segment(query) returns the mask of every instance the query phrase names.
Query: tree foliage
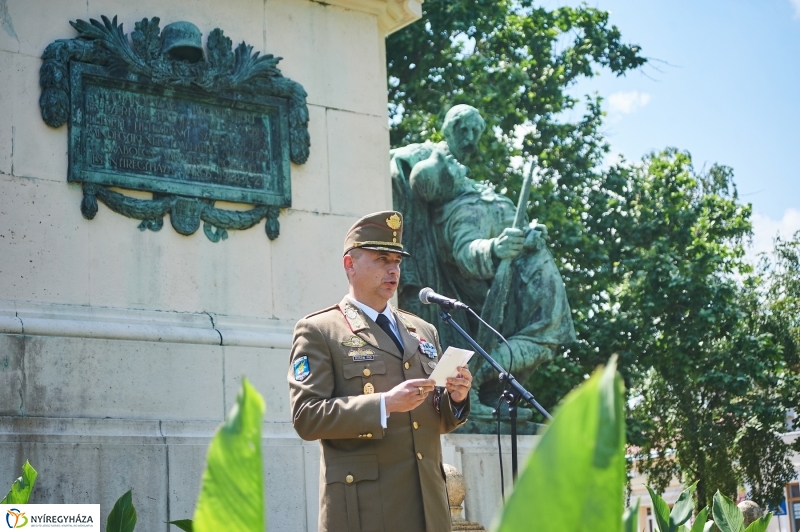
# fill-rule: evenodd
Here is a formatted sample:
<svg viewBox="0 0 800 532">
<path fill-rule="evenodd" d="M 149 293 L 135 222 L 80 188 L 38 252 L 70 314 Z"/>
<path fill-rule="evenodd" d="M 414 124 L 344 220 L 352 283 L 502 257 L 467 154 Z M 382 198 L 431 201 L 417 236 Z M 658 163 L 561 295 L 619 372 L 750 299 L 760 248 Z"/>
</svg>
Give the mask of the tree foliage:
<svg viewBox="0 0 800 532">
<path fill-rule="evenodd" d="M 606 148 L 599 129 L 601 115 L 597 97 L 588 99 L 588 110 L 582 119 L 573 123 L 560 120 L 560 114 L 576 108 L 577 100 L 565 91 L 580 79 L 593 76 L 596 68 L 605 67 L 619 75 L 644 63 L 638 47 L 621 43 L 619 29 L 608 24 L 608 13 L 583 6 L 578 8 L 566 7 L 551 11 L 533 7 L 531 1 L 487 0 L 427 0 L 423 6 L 425 14 L 423 19 L 388 38 L 389 110 L 392 122 L 391 139 L 393 147 L 441 137 L 440 126 L 446 112 L 453 104 L 466 103 L 481 109 L 490 133 L 482 137 L 480 154 L 472 161 L 473 177 L 517 191 L 521 183 L 521 168 L 511 165 L 512 156 L 538 157 L 544 165 L 563 171 L 558 165 L 563 160 L 577 167 L 566 172 L 591 170 L 603 158 Z"/>
<path fill-rule="evenodd" d="M 794 241 L 778 243 L 776 258 L 755 271 L 744 260 L 744 246 L 751 233 L 751 207 L 738 201 L 731 168 L 718 165 L 695 170 L 689 153 L 672 148 L 645 156 L 640 162 L 603 166 L 608 147 L 602 131 L 602 99 L 594 95 L 580 100 L 569 94 L 577 82 L 603 69 L 619 76 L 646 63 L 637 46 L 624 43 L 620 31 L 608 22 L 608 13 L 585 6 L 546 10 L 525 2 L 466 0 L 459 2 L 426 0 L 423 19 L 388 38 L 389 109 L 392 147 L 441 137 L 441 119 L 452 104 L 465 103 L 478 107 L 488 124 L 477 154 L 468 162 L 473 178 L 489 182 L 515 200 L 525 163 L 535 162 L 539 172 L 528 215 L 549 227 L 551 248 L 565 280 L 579 342 L 565 347 L 557 359 L 539 369 L 527 385 L 544 405 L 551 408 L 611 353 L 619 353 L 619 366 L 629 392 L 627 438 L 640 454 L 639 465 L 658 489 L 676 475 L 696 486 L 700 506 L 709 505 L 716 489 L 734 497 L 737 486 L 747 483 L 758 503 L 774 501 L 791 471 L 787 446 L 781 438 L 787 409 L 796 404 L 800 366 L 800 233 Z"/>
</svg>

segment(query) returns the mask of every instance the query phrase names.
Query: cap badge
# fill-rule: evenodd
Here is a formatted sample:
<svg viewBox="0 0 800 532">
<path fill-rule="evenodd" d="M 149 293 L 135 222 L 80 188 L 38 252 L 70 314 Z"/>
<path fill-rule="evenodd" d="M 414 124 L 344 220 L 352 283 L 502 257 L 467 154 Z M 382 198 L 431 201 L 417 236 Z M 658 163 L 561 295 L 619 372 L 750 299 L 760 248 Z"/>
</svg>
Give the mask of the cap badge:
<svg viewBox="0 0 800 532">
<path fill-rule="evenodd" d="M 402 222 L 400 218 L 397 213 L 393 213 L 390 217 L 386 219 L 386 223 L 388 227 L 394 230 L 400 229 Z"/>
</svg>

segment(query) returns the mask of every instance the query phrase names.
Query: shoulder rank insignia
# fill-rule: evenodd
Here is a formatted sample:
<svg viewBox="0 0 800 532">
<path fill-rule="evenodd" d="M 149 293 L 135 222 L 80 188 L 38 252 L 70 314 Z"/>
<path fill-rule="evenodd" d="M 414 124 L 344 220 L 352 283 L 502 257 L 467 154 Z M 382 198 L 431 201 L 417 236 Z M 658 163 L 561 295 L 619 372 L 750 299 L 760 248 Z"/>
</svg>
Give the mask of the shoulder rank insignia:
<svg viewBox="0 0 800 532">
<path fill-rule="evenodd" d="M 344 305 L 343 311 L 344 315 L 347 320 L 352 331 L 356 331 L 366 329 L 368 326 L 359 312 L 358 309 L 348 303 Z"/>
<path fill-rule="evenodd" d="M 366 345 L 366 341 L 359 337 L 354 335 L 347 339 L 341 342 L 341 346 L 342 345 L 346 347 L 358 348 L 362 347 Z"/>
<path fill-rule="evenodd" d="M 302 356 L 294 361 L 293 366 L 294 377 L 296 381 L 301 382 L 305 380 L 310 373 L 310 367 L 309 362 L 307 356 Z"/>
<path fill-rule="evenodd" d="M 397 309 L 393 309 L 395 310 L 395 316 L 401 321 L 404 326 L 409 332 L 414 331 L 416 331 L 416 327 L 409 321 L 406 318 L 401 312 L 397 311 Z"/>
<path fill-rule="evenodd" d="M 434 359 L 437 357 L 437 351 L 435 345 L 429 342 L 423 338 L 420 338 L 420 343 L 419 347 L 420 351 L 424 354 L 429 358 Z"/>
</svg>

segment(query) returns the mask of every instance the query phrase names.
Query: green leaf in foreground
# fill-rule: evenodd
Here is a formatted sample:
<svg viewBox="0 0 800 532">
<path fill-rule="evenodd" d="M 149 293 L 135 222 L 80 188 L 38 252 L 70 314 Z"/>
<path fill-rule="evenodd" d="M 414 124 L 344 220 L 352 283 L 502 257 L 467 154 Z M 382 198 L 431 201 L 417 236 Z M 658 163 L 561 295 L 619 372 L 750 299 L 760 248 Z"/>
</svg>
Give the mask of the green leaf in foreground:
<svg viewBox="0 0 800 532">
<path fill-rule="evenodd" d="M 16 479 L 13 483 L 8 493 L 3 499 L 0 504 L 27 504 L 35 484 L 38 475 L 37 471 L 33 468 L 27 460 L 22 466 L 22 476 Z"/>
<path fill-rule="evenodd" d="M 186 532 L 193 532 L 193 521 L 190 519 L 184 519 L 180 520 L 169 521 L 168 524 L 171 524 Z"/>
<path fill-rule="evenodd" d="M 106 532 L 133 532 L 137 521 L 137 514 L 132 502 L 132 490 L 129 490 L 118 499 L 107 518 L 106 527 Z"/>
<path fill-rule="evenodd" d="M 670 530 L 677 530 L 679 526 L 684 524 L 691 518 L 694 508 L 693 495 L 697 485 L 697 481 L 690 486 L 682 491 L 672 509 L 670 513 Z"/>
<path fill-rule="evenodd" d="M 194 516 L 193 526 L 194 532 L 217 532 L 223 530 L 242 532 L 264 532 L 265 523 L 261 437 L 262 419 L 265 408 L 263 397 L 243 378 L 240 392 L 227 420 L 218 429 L 208 449 L 206 468 L 203 475 L 202 486 Z"/>
<path fill-rule="evenodd" d="M 493 530 L 504 532 L 531 530 L 552 530 L 576 532 L 621 531 L 623 526 L 623 489 L 626 479 L 624 446 L 623 384 L 616 372 L 616 357 L 612 357 L 605 369 L 598 369 L 591 378 L 570 393 L 559 408 L 554 419 L 533 452 Z"/>
<path fill-rule="evenodd" d="M 735 503 L 731 500 L 717 491 L 713 498 L 713 506 L 712 511 L 713 519 L 717 527 L 723 532 L 742 532 L 744 523 L 743 515 Z"/>
<path fill-rule="evenodd" d="M 623 515 L 623 532 L 637 532 L 638 526 L 638 514 L 640 502 L 638 497 L 630 507 L 626 509 Z"/>
<path fill-rule="evenodd" d="M 745 532 L 766 532 L 773 513 L 768 513 L 757 520 L 751 523 L 745 530 Z"/>
<path fill-rule="evenodd" d="M 710 529 L 714 522 L 708 520 L 708 515 L 709 513 L 708 508 L 703 508 L 697 515 L 694 522 L 690 532 L 705 532 Z"/>
<path fill-rule="evenodd" d="M 668 504 L 648 486 L 647 488 L 651 498 L 653 513 L 659 532 L 670 532 L 670 510 Z"/>
</svg>

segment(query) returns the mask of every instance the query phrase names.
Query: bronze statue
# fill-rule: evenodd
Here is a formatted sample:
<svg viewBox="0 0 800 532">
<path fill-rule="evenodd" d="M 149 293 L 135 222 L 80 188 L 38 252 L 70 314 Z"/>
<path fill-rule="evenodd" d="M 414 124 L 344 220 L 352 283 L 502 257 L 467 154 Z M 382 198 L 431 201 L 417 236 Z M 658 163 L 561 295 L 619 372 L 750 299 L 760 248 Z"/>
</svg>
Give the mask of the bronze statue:
<svg viewBox="0 0 800 532">
<path fill-rule="evenodd" d="M 575 334 L 563 282 L 547 245 L 547 230 L 545 226 L 526 221 L 514 228 L 516 206 L 489 186 L 469 178 L 466 164 L 486 124 L 475 107 L 458 104 L 448 111 L 443 126 L 444 142 L 408 145 L 391 151 L 391 167 L 395 208 L 405 214 L 407 247 L 414 258 L 404 263 L 399 292 L 400 306 L 437 325 L 443 345 L 468 346 L 438 317 L 439 307 L 422 305 L 418 299 L 418 291 L 425 286 L 462 301 L 486 318 L 490 316 L 500 321 L 487 320 L 508 339 L 513 351 L 513 366 L 509 368 L 509 353 L 505 346 L 498 346 L 496 340 L 473 320 L 459 314 L 454 317 L 502 365 L 523 383 L 542 362 L 553 357 L 558 346 L 575 341 Z M 489 421 L 502 389 L 494 372 L 478 355 L 470 363 L 474 376 L 471 419 L 479 423 Z M 532 411 L 522 409 L 520 419 L 529 419 Z"/>
</svg>

